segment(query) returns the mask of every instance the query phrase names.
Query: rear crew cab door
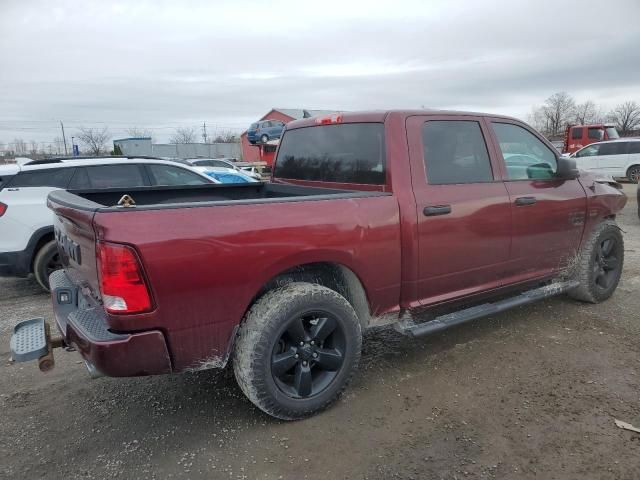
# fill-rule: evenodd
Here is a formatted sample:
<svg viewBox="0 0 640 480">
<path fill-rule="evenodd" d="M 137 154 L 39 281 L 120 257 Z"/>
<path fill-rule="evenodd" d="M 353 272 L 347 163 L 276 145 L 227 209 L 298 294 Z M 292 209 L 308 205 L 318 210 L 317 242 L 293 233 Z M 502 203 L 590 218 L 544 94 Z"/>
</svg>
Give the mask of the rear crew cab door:
<svg viewBox="0 0 640 480">
<path fill-rule="evenodd" d="M 580 244 L 585 223 L 586 205 L 586 194 L 578 180 L 559 179 L 556 175 L 558 157 L 552 146 L 548 145 L 537 133 L 525 125 L 513 120 L 492 118 L 487 120 L 491 127 L 491 136 L 497 152 L 502 158 L 500 165 L 511 204 L 513 224 L 513 234 L 507 278 L 508 283 L 542 277 L 553 273 L 570 263 L 575 256 Z"/>
<path fill-rule="evenodd" d="M 486 127 L 481 117 L 469 116 L 453 116 L 422 115 L 409 117 L 406 121 L 412 176 L 412 185 L 416 202 L 418 249 L 418 298 L 423 306 L 464 296 L 499 286 L 509 254 L 511 239 L 511 213 L 508 195 L 488 146 Z"/>
<path fill-rule="evenodd" d="M 0 218 L 5 220 L 0 231 L 0 251 L 20 251 L 25 249 L 33 233 L 38 229 L 52 225 L 52 215 L 46 204 L 48 194 L 53 190 L 66 189 L 75 168 L 62 168 L 40 169 L 18 172 L 0 192 L 0 201 L 8 206 L 6 213 Z"/>
<path fill-rule="evenodd" d="M 619 178 L 626 176 L 626 172 L 629 160 L 629 156 L 628 152 L 629 142 L 617 142 L 602 143 L 600 146 L 598 158 L 598 171 L 603 174 Z"/>
</svg>

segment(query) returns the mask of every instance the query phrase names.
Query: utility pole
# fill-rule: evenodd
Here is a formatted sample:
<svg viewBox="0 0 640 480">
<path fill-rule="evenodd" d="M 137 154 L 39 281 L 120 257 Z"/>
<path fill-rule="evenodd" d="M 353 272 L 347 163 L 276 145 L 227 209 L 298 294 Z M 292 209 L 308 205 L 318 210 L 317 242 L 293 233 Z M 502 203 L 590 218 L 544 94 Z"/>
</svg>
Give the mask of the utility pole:
<svg viewBox="0 0 640 480">
<path fill-rule="evenodd" d="M 68 154 L 66 140 L 64 128 L 63 122 L 61 120 L 60 122 L 64 144 L 65 156 L 69 155 Z"/>
<path fill-rule="evenodd" d="M 207 144 L 207 139 L 208 139 L 206 127 L 206 122 L 203 122 L 202 131 L 202 133 L 203 143 Z"/>
</svg>

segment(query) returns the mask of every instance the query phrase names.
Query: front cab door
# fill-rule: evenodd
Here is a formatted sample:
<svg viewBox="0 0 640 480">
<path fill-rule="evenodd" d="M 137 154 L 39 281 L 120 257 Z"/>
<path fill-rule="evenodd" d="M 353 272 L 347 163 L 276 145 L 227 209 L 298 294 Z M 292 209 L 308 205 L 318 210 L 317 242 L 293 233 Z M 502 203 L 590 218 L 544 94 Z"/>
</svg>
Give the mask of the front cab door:
<svg viewBox="0 0 640 480">
<path fill-rule="evenodd" d="M 557 157 L 553 148 L 534 131 L 525 125 L 513 120 L 496 118 L 489 121 L 496 152 L 502 157 L 500 166 L 511 204 L 513 232 L 509 265 L 505 279 L 507 283 L 550 275 L 569 264 L 575 258 L 584 230 L 586 207 L 586 194 L 578 179 L 568 180 L 557 178 Z"/>
<path fill-rule="evenodd" d="M 408 117 L 407 122 L 413 189 L 417 207 L 418 261 L 418 296 L 420 305 L 429 305 L 497 287 L 504 273 L 505 266 L 509 259 L 509 249 L 511 242 L 511 218 L 510 199 L 497 171 L 497 162 L 489 153 L 487 128 L 482 118 L 467 115 L 441 117 L 424 115 Z"/>
</svg>

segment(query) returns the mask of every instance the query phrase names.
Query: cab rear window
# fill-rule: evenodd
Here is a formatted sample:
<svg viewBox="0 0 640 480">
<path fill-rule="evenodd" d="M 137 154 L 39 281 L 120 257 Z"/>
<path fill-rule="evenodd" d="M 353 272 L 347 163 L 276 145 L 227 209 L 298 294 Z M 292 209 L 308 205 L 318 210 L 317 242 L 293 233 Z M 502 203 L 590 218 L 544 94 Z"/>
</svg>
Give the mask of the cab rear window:
<svg viewBox="0 0 640 480">
<path fill-rule="evenodd" d="M 307 127 L 286 131 L 281 142 L 275 164 L 274 176 L 278 178 L 343 183 L 383 185 L 385 181 L 386 170 L 385 166 L 384 125 L 380 123 L 352 123 Z"/>
</svg>

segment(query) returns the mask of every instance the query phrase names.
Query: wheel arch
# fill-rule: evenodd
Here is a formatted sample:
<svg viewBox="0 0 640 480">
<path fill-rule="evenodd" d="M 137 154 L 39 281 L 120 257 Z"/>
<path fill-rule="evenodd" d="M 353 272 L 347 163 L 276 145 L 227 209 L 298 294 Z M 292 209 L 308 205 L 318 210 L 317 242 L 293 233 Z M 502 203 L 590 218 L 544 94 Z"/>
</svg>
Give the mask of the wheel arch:
<svg viewBox="0 0 640 480">
<path fill-rule="evenodd" d="M 40 249 L 46 244 L 51 241 L 55 239 L 54 230 L 53 226 L 45 226 L 47 227 L 42 227 L 35 231 L 32 235 L 28 245 L 28 248 L 30 252 L 29 257 L 29 263 L 30 273 L 33 273 L 34 269 L 34 261 L 37 254 Z"/>
<path fill-rule="evenodd" d="M 356 273 L 349 267 L 341 263 L 326 261 L 319 261 L 295 265 L 288 268 L 273 276 L 264 284 L 252 299 L 246 311 L 260 298 L 268 292 L 294 282 L 316 283 L 332 290 L 343 296 L 353 307 L 363 329 L 369 325 L 371 318 L 371 312 L 367 292 L 363 283 Z"/>
</svg>

